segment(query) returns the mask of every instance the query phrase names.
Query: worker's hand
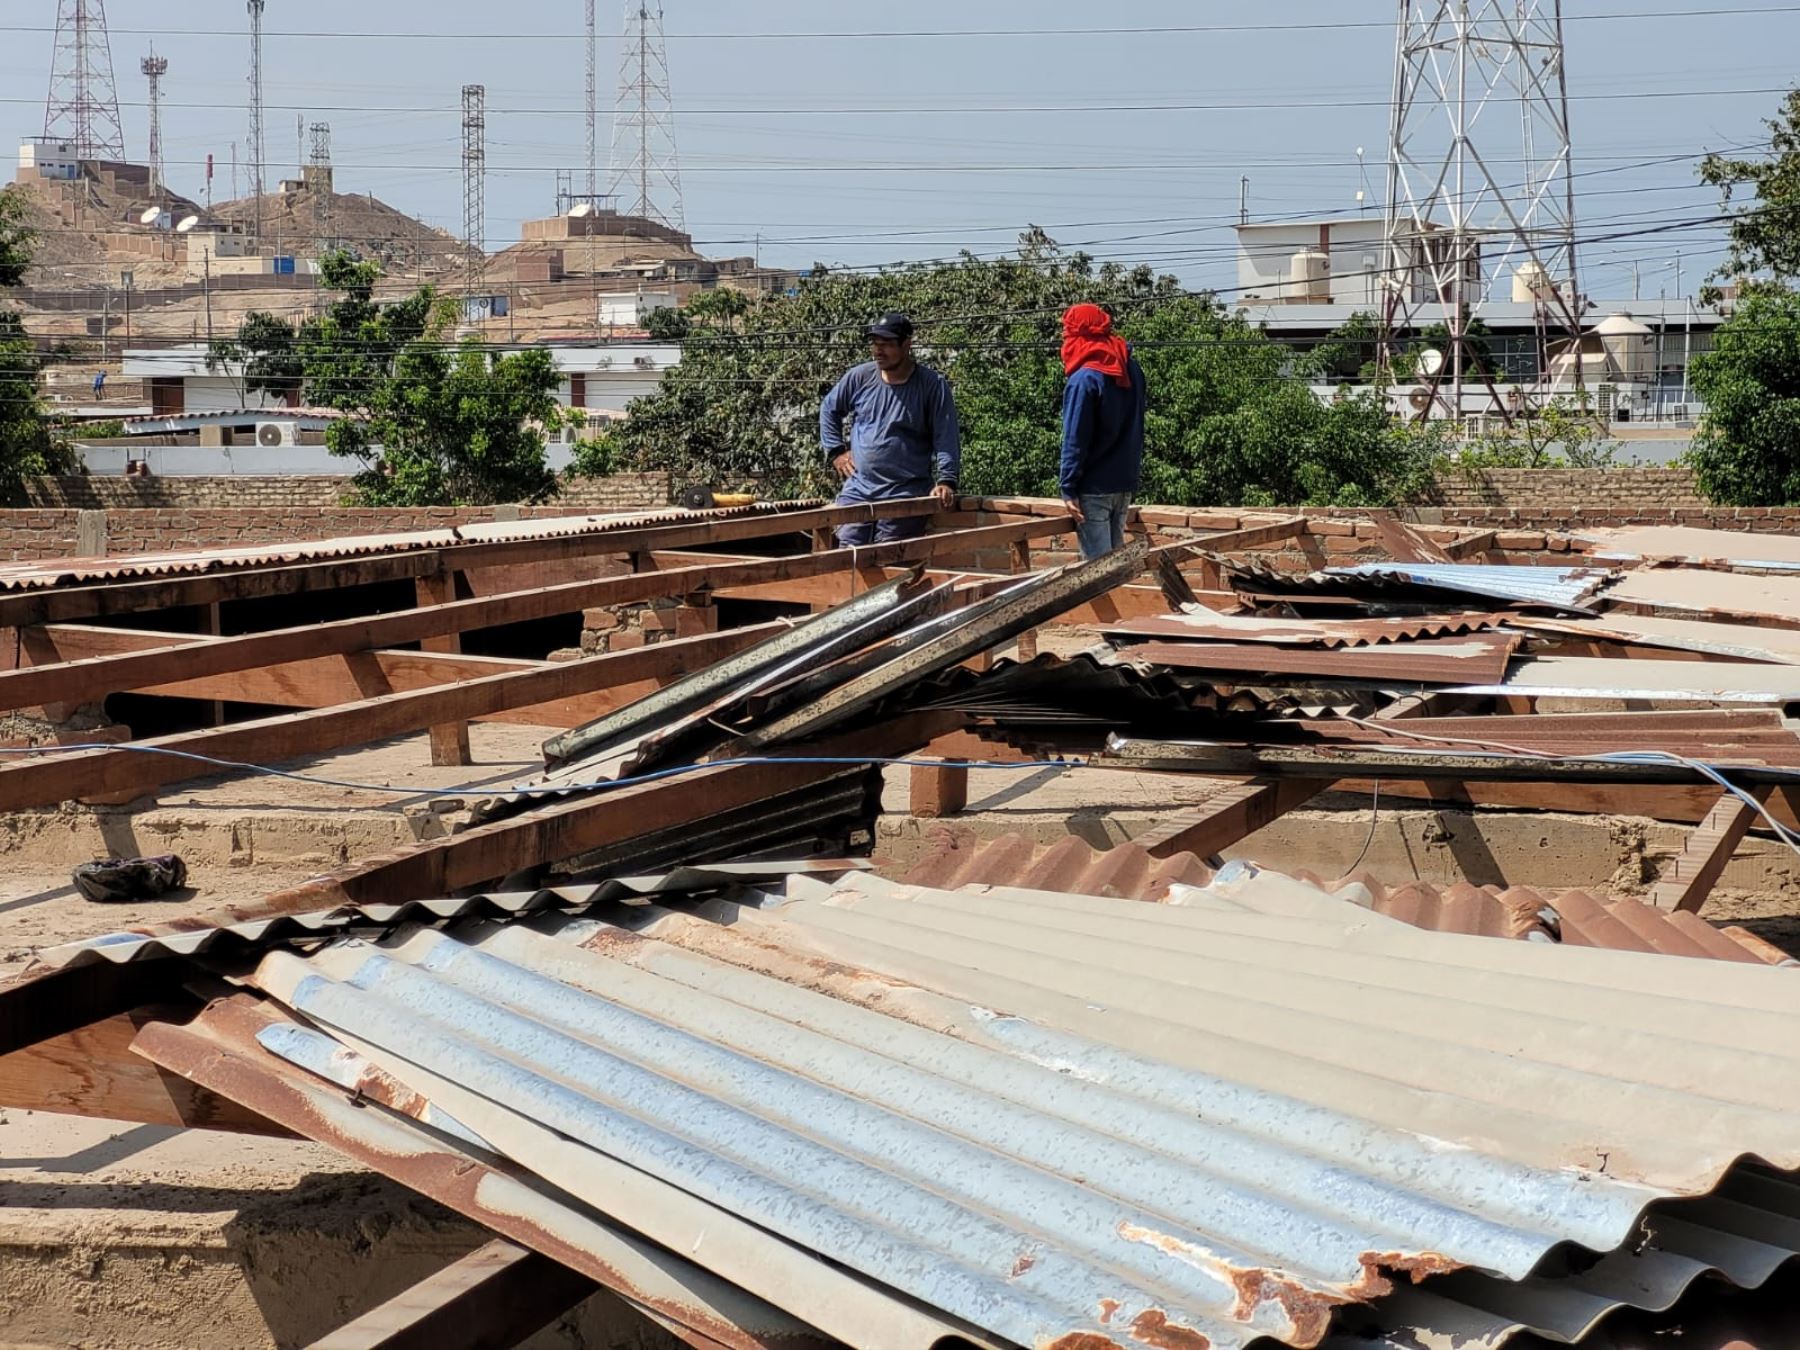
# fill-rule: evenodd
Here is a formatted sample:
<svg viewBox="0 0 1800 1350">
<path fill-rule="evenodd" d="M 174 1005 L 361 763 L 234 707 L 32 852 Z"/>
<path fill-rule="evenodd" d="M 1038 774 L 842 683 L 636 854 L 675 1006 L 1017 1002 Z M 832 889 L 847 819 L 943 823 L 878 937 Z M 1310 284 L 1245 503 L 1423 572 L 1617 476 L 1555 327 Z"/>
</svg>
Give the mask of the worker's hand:
<svg viewBox="0 0 1800 1350">
<path fill-rule="evenodd" d="M 931 494 L 941 508 L 947 509 L 953 506 L 956 500 L 956 489 L 948 484 L 937 484 L 933 489 Z"/>
<path fill-rule="evenodd" d="M 1064 498 L 1063 505 L 1072 518 L 1077 522 L 1085 522 L 1085 516 L 1078 501 L 1074 499 Z"/>
<path fill-rule="evenodd" d="M 832 462 L 833 467 L 841 478 L 848 479 L 856 472 L 856 465 L 851 451 L 846 451 L 836 457 Z"/>
</svg>

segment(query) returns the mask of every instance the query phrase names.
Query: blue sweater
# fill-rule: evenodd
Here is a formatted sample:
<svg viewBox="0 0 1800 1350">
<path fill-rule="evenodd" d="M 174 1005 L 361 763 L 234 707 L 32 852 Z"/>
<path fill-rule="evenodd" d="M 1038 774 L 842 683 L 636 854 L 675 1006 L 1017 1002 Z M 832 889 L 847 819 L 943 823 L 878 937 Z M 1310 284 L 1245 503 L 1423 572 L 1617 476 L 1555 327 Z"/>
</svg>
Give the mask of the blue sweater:
<svg viewBox="0 0 1800 1350">
<path fill-rule="evenodd" d="M 846 484 L 839 501 L 858 502 L 928 495 L 936 483 L 957 484 L 960 468 L 960 436 L 954 399 L 948 382 L 940 373 L 918 365 L 905 384 L 888 385 L 872 361 L 851 369 L 823 400 L 820 418 L 821 440 L 828 464 L 849 447 L 857 466 Z M 848 442 L 845 433 L 846 420 L 850 423 Z"/>
<path fill-rule="evenodd" d="M 1133 383 L 1128 390 L 1094 367 L 1083 367 L 1069 377 L 1065 388 L 1063 418 L 1064 430 L 1060 475 L 1061 494 L 1066 500 L 1091 495 L 1135 492 L 1139 488 L 1145 435 L 1146 379 L 1134 357 L 1127 366 Z"/>
</svg>

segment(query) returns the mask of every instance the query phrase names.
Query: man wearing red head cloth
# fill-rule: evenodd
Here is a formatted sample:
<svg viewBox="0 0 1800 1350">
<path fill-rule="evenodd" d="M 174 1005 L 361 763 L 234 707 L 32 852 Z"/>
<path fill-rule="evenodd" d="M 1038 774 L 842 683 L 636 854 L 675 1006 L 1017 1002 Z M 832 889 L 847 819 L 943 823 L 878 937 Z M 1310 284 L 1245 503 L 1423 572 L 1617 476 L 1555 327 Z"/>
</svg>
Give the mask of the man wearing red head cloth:
<svg viewBox="0 0 1800 1350">
<path fill-rule="evenodd" d="M 1067 378 L 1063 414 L 1064 432 L 1060 475 L 1062 499 L 1076 521 L 1082 555 L 1090 561 L 1122 547 L 1132 496 L 1140 485 L 1145 430 L 1146 386 L 1144 374 L 1124 340 L 1114 335 L 1111 316 L 1094 304 L 1077 304 L 1064 315 L 1063 361 Z"/>
</svg>

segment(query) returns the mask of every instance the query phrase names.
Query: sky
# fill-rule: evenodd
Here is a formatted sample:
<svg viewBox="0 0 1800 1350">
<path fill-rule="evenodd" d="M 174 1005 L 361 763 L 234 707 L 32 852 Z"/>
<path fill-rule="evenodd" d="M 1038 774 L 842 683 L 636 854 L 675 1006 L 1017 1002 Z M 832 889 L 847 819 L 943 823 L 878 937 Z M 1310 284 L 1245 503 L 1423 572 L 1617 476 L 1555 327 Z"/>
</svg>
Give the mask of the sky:
<svg viewBox="0 0 1800 1350">
<path fill-rule="evenodd" d="M 1102 258 L 1147 262 L 1195 287 L 1233 285 L 1232 233 L 1245 176 L 1252 219 L 1381 211 L 1394 63 L 1393 4 L 1374 0 L 1089 0 L 922 0 L 882 6 L 823 0 L 665 0 L 665 18 L 687 224 L 702 252 L 790 266 L 861 266 L 1007 249 L 1028 223 Z M 516 241 L 520 220 L 553 214 L 558 168 L 585 176 L 584 57 L 580 0 L 516 0 L 510 7 L 456 0 L 267 0 L 264 91 L 271 180 L 295 172 L 297 118 L 331 123 L 337 190 L 370 193 L 454 234 L 462 231 L 460 87 L 483 82 L 488 100 L 488 248 Z M 1716 196 L 1693 178 L 1700 153 L 1753 146 L 1797 69 L 1800 5 L 1764 0 L 1571 0 L 1564 6 L 1584 291 L 1606 297 L 1691 293 L 1717 261 Z M 243 0 L 113 0 L 106 5 L 129 155 L 143 159 L 148 132 L 141 56 L 166 56 L 164 135 L 171 187 L 204 201 L 203 161 L 216 156 L 215 196 L 229 196 L 231 143 L 246 141 L 248 40 Z M 40 132 L 57 0 L 8 0 L 0 15 L 0 101 L 20 138 Z M 622 0 L 601 0 L 601 183 L 621 52 Z M 1646 226 L 1694 224 L 1645 236 Z"/>
</svg>

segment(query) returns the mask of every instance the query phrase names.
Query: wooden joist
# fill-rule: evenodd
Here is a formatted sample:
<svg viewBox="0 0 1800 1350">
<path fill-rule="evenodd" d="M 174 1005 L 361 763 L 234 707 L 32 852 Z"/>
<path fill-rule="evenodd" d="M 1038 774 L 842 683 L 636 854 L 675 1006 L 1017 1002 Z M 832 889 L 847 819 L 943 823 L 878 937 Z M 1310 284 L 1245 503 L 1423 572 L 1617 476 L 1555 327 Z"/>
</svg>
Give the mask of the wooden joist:
<svg viewBox="0 0 1800 1350">
<path fill-rule="evenodd" d="M 161 1019 L 185 1020 L 194 1009 L 153 1005 L 128 1014 L 115 1014 L 0 1056 L 0 1106 L 152 1125 L 200 1128 L 294 1138 L 289 1130 L 183 1078 L 167 1072 L 131 1052 L 130 1046 L 143 1024 Z"/>
<path fill-rule="evenodd" d="M 1044 529 L 1044 521 L 1028 520 L 954 535 L 946 534 L 867 548 L 610 577 L 479 598 L 459 600 L 394 613 L 308 625 L 81 662 L 0 671 L 0 709 L 33 707 L 52 702 L 77 703 L 174 681 L 393 646 L 488 627 L 554 617 L 590 608 L 714 591 L 733 585 L 821 575 L 859 565 L 882 566 L 920 560 L 973 545 L 1002 545 Z"/>
<path fill-rule="evenodd" d="M 294 564 L 226 569 L 202 575 L 172 575 L 0 594 L 0 628 L 131 614 L 234 600 L 256 599 L 446 575 L 459 571 L 552 563 L 569 559 L 773 537 L 871 519 L 908 518 L 936 513 L 937 505 L 929 498 L 653 525 L 485 543 L 464 543 Z"/>
<path fill-rule="evenodd" d="M 176 681 L 143 689 L 142 694 L 300 709 L 312 709 L 497 675 L 547 669 L 554 663 L 502 657 L 385 650 L 328 657 Z M 576 727 L 643 697 L 682 672 L 673 663 L 665 673 L 540 704 L 499 709 L 468 720 L 554 728 Z M 165 647 L 183 641 L 180 635 L 77 625 L 53 625 L 27 631 L 33 646 L 47 660 L 70 660 Z M 696 638 L 695 651 L 708 650 L 721 659 L 741 649 L 746 639 L 739 630 L 711 634 L 712 646 Z M 69 733 L 64 739 L 76 742 L 103 739 L 93 734 Z M 751 636 L 776 630 L 759 626 Z M 110 739 L 129 739 L 117 733 Z"/>
<path fill-rule="evenodd" d="M 1170 857 L 1184 852 L 1211 858 L 1334 786 L 1332 778 L 1308 779 L 1259 780 L 1223 787 L 1203 803 L 1170 816 L 1161 825 L 1132 841 L 1155 857 Z"/>
<path fill-rule="evenodd" d="M 1759 817 L 1756 808 L 1735 793 L 1721 792 L 1716 805 L 1691 833 L 1681 853 L 1667 862 L 1649 893 L 1649 902 L 1661 910 L 1698 913 L 1745 835 Z M 1747 790 L 1757 803 L 1767 801 L 1773 788 L 1762 786 Z"/>
<path fill-rule="evenodd" d="M 0 766 L 0 810 L 15 810 L 97 795 L 144 791 L 168 783 L 218 775 L 221 769 L 180 755 L 266 764 L 424 730 L 434 724 L 472 719 L 504 709 L 548 703 L 635 681 L 668 678 L 698 669 L 777 631 L 777 624 L 668 642 L 567 663 L 559 663 L 227 726 L 133 742 L 135 747 L 55 754 Z"/>
<path fill-rule="evenodd" d="M 495 1239 L 311 1345 L 310 1350 L 485 1350 L 519 1344 L 597 1292 L 600 1287 L 587 1276 L 505 1239 Z"/>
</svg>

